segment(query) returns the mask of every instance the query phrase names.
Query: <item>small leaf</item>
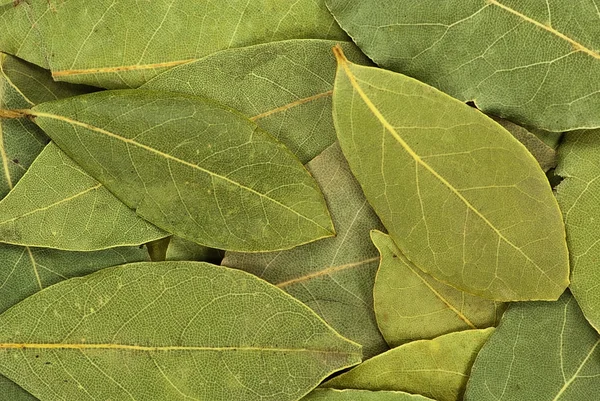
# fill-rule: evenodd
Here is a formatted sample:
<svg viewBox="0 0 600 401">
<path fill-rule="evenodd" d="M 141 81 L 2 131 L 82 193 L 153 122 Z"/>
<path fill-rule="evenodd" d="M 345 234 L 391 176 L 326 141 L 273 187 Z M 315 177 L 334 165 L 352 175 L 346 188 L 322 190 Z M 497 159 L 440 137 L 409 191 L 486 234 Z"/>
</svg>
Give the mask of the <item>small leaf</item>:
<svg viewBox="0 0 600 401">
<path fill-rule="evenodd" d="M 200 261 L 209 262 L 215 264 L 220 264 L 224 256 L 224 251 L 216 249 L 205 247 L 179 237 L 173 235 L 167 249 L 166 260 L 169 261 Z"/>
<path fill-rule="evenodd" d="M 444 335 L 432 340 L 423 340 L 411 342 L 381 354 L 362 363 L 348 372 L 344 373 L 325 383 L 324 387 L 343 389 L 348 388 L 378 391 L 403 391 L 422 395 L 440 401 L 460 401 L 465 388 L 473 362 L 477 354 L 495 328 L 489 328 L 484 330 L 470 330 Z"/>
<path fill-rule="evenodd" d="M 0 316 L 0 371 L 43 401 L 60 399 L 77 400 L 83 397 L 93 399 L 185 400 L 190 399 L 246 401 L 297 401 L 331 373 L 360 362 L 360 346 L 341 337 L 304 305 L 287 294 L 247 273 L 198 262 L 159 262 L 133 264 L 107 269 L 85 277 L 62 282 L 27 299 Z"/>
<path fill-rule="evenodd" d="M 437 279 L 469 293 L 498 301 L 520 300 L 557 299 L 568 284 L 568 257 L 562 216 L 545 175 L 529 152 L 510 134 L 487 116 L 433 88 L 403 75 L 375 68 L 359 66 L 346 61 L 340 49 L 336 49 L 339 64 L 334 93 L 334 120 L 341 147 L 366 196 L 401 251 L 414 264 Z"/>
<path fill-rule="evenodd" d="M 441 335 L 457 331 L 473 329 L 481 329 L 496 325 L 505 309 L 505 305 L 468 294 L 441 283 L 424 273 L 405 258 L 388 235 L 372 230 L 371 238 L 381 255 L 381 260 L 373 291 L 375 312 L 380 330 L 389 345 L 394 347 L 410 341 L 437 337 Z"/>
<path fill-rule="evenodd" d="M 302 401 L 434 401 L 419 395 L 408 394 L 410 393 L 388 391 L 373 391 L 357 390 L 315 389 L 315 390 L 302 399 Z"/>
<path fill-rule="evenodd" d="M 600 390 L 600 347 L 600 338 L 595 330 L 589 326 L 572 296 L 567 292 L 556 302 L 533 302 L 514 304 L 510 306 L 504 315 L 498 328 L 481 350 L 473 366 L 464 401 L 489 401 L 506 400 L 535 401 L 539 400 L 572 401 L 595 400 Z"/>
</svg>

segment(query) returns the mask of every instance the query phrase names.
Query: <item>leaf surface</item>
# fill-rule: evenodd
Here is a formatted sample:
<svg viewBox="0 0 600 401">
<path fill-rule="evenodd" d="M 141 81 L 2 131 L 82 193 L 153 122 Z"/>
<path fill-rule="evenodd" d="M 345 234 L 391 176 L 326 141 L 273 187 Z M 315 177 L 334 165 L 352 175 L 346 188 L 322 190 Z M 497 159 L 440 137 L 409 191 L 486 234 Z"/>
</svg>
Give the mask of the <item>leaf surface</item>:
<svg viewBox="0 0 600 401">
<path fill-rule="evenodd" d="M 0 316 L 0 370 L 43 401 L 61 399 L 131 399 L 184 400 L 188 399 L 289 401 L 299 399 L 329 374 L 360 362 L 360 346 L 341 337 L 304 305 L 284 292 L 249 274 L 240 271 L 197 262 L 159 262 L 134 264 L 107 269 L 85 277 L 62 282 L 25 300 Z"/>
<path fill-rule="evenodd" d="M 587 323 L 576 302 L 569 293 L 565 293 L 557 302 L 529 302 L 510 305 L 499 326 L 482 349 L 474 363 L 465 396 L 465 401 L 506 401 L 510 400 L 529 401 L 549 400 L 556 401 L 578 401 L 595 399 L 600 390 L 600 383 L 597 379 L 600 375 L 600 338 L 595 330 Z"/>
<path fill-rule="evenodd" d="M 302 399 L 302 401 L 432 401 L 431 399 L 419 395 L 415 395 L 402 392 L 386 391 L 375 391 L 355 390 L 351 389 L 347 390 L 327 389 L 315 389 L 315 390 Z"/>
<path fill-rule="evenodd" d="M 367 198 L 403 254 L 417 266 L 437 279 L 469 293 L 498 301 L 518 300 L 557 299 L 568 284 L 568 257 L 562 216 L 545 175 L 527 149 L 495 122 L 476 110 L 425 84 L 403 75 L 375 68 L 358 66 L 347 61 L 337 48 L 339 64 L 333 97 L 334 120 L 341 147 Z"/>
<path fill-rule="evenodd" d="M 101 92 L 35 106 L 29 113 L 61 149 L 141 217 L 167 231 L 206 246 L 222 249 L 245 251 L 263 251 L 283 249 L 333 235 L 333 226 L 322 195 L 317 185 L 302 165 L 285 147 L 244 117 L 223 106 L 190 95 L 137 90 Z"/>
<path fill-rule="evenodd" d="M 595 1 L 534 0 L 530 1 L 508 0 L 427 0 L 423 1 L 397 0 L 326 0 L 327 5 L 340 24 L 368 56 L 382 67 L 409 75 L 431 85 L 463 101 L 473 101 L 484 112 L 506 118 L 521 124 L 558 132 L 600 126 L 600 116 L 596 111 L 600 106 L 600 27 L 598 20 L 600 5 Z"/>
<path fill-rule="evenodd" d="M 394 347 L 410 341 L 434 338 L 444 334 L 463 330 L 488 328 L 497 324 L 505 308 L 504 304 L 477 297 L 455 289 L 436 280 L 416 267 L 400 252 L 390 237 L 382 232 L 374 230 L 371 233 L 371 239 L 380 252 L 381 259 L 373 290 L 374 306 L 378 327 L 389 345 Z"/>
<path fill-rule="evenodd" d="M 341 334 L 363 345 L 363 355 L 368 358 L 388 349 L 377 327 L 373 307 L 373 285 L 379 259 L 377 251 L 369 241 L 368 234 L 370 229 L 382 228 L 380 221 L 368 204 L 358 184 L 352 174 L 337 143 L 332 145 L 306 166 L 321 186 L 338 233 L 336 237 L 323 240 L 282 252 L 255 254 L 227 252 L 222 264 L 247 271 L 276 285 L 309 306 Z"/>
<path fill-rule="evenodd" d="M 456 401 L 460 400 L 465 389 L 471 368 L 477 354 L 495 328 L 489 328 L 482 330 L 471 330 L 447 334 L 432 340 L 423 340 L 411 342 L 369 359 L 351 370 L 338 376 L 323 384 L 324 387 L 343 389 L 349 388 L 377 391 L 403 391 L 422 395 L 440 401 Z"/>
</svg>

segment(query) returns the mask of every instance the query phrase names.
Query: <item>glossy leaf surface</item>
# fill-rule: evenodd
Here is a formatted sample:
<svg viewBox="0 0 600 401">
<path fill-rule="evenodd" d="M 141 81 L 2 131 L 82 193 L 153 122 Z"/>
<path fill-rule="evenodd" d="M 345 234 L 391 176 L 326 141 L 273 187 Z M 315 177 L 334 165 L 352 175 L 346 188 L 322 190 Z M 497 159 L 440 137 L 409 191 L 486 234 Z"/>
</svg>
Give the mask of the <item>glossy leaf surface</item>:
<svg viewBox="0 0 600 401">
<path fill-rule="evenodd" d="M 347 390 L 325 389 L 316 389 L 301 400 L 303 401 L 431 401 L 431 399 L 419 395 L 415 395 L 402 392 L 384 391 Z"/>
</svg>

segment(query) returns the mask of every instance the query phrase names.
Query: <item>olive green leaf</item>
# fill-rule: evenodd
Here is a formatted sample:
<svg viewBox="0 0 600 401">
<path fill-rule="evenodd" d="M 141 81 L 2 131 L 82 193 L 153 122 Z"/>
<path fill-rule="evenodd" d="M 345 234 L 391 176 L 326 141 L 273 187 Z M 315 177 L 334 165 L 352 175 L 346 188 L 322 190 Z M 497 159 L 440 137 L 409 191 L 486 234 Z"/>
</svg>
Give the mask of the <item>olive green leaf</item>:
<svg viewBox="0 0 600 401">
<path fill-rule="evenodd" d="M 224 251 L 217 249 L 205 247 L 176 236 L 172 236 L 169 245 L 167 249 L 166 258 L 167 261 L 200 261 L 209 262 L 215 264 L 220 264 L 224 256 Z"/>
<path fill-rule="evenodd" d="M 497 329 L 484 346 L 475 360 L 465 395 L 465 401 L 573 401 L 596 400 L 600 391 L 600 347 L 600 338 L 595 330 L 589 326 L 572 296 L 566 292 L 557 302 L 531 302 L 514 304 L 509 307 Z"/>
<path fill-rule="evenodd" d="M 372 391 L 348 389 L 349 390 L 325 389 L 318 388 L 302 399 L 302 401 L 434 401 L 429 398 L 424 397 L 420 395 L 416 395 L 402 392 L 388 391 Z"/>
<path fill-rule="evenodd" d="M 536 161 L 521 143 L 495 122 L 480 112 L 425 84 L 403 75 L 375 68 L 358 66 L 347 61 L 337 48 L 339 63 L 333 98 L 334 121 L 342 149 L 366 196 L 401 251 L 414 264 L 437 279 L 469 293 L 498 301 L 557 299 L 568 284 L 568 257 L 562 216 L 545 175 Z"/>
<path fill-rule="evenodd" d="M 246 118 L 221 105 L 189 95 L 138 90 L 123 90 L 102 92 L 41 104 L 26 112 L 55 142 L 68 155 L 141 217 L 169 232 L 208 247 L 241 251 L 264 251 L 284 249 L 333 235 L 333 226 L 322 195 L 316 183 L 298 160 L 281 144 Z"/>
<path fill-rule="evenodd" d="M 191 399 L 245 401 L 275 401 L 298 400 L 331 373 L 360 362 L 360 346 L 345 339 L 328 326 L 306 306 L 275 287 L 245 272 L 197 262 L 159 262 L 132 264 L 106 269 L 88 276 L 64 281 L 25 300 L 0 316 L 0 371 L 43 401 L 61 399 L 70 400 L 93 399 L 186 400 Z"/>
<path fill-rule="evenodd" d="M 337 64 L 330 49 L 338 42 L 326 40 L 312 40 L 308 39 L 274 42 L 248 47 L 221 51 L 195 62 L 171 69 L 142 86 L 146 89 L 186 93 L 213 99 L 247 115 L 261 127 L 281 141 L 305 164 L 319 154 L 336 139 L 331 112 L 331 97 Z M 371 64 L 354 44 L 341 42 L 342 47 L 350 60 L 362 64 Z"/>
<path fill-rule="evenodd" d="M 571 290 L 587 319 L 596 330 L 600 331 L 600 301 L 597 294 L 597 288 L 600 281 L 600 271 L 597 264 L 600 259 L 600 227 L 598 223 L 600 216 L 598 205 L 598 194 L 600 190 L 600 130 L 586 130 L 566 133 L 563 142 L 559 148 L 559 161 L 556 173 L 565 179 L 556 187 L 556 195 L 562 211 L 567 231 L 567 240 L 569 248 L 572 268 L 571 281 Z"/>
<path fill-rule="evenodd" d="M 222 264 L 247 271 L 276 285 L 309 306 L 342 335 L 362 344 L 364 357 L 369 358 L 386 350 L 387 346 L 377 327 L 373 307 L 373 286 L 379 260 L 377 251 L 368 239 L 369 229 L 382 228 L 380 221 L 368 204 L 349 168 L 337 143 L 332 145 L 306 166 L 322 188 L 337 231 L 337 236 L 281 252 L 261 254 L 250 254 L 227 252 Z"/>
<path fill-rule="evenodd" d="M 199 3 L 193 0 L 159 0 L 130 3 L 111 0 L 95 0 L 92 4 L 87 0 L 27 0 L 19 3 L 16 7 L 11 4 L 0 7 L 0 50 L 17 56 L 51 70 L 55 79 L 110 88 L 137 87 L 169 68 L 189 62 L 223 49 L 294 38 L 334 39 L 343 40 L 347 38 L 327 10 L 323 0 L 274 1 L 270 0 L 206 0 Z"/>
<path fill-rule="evenodd" d="M 484 112 L 506 118 L 521 124 L 556 132 L 600 126 L 600 114 L 596 112 L 600 105 L 600 36 L 597 29 L 600 4 L 594 1 L 535 0 L 531 1 L 505 0 L 427 0 L 421 1 L 399 0 L 326 0 L 327 5 L 338 21 L 367 55 L 382 67 L 409 75 L 431 85 L 463 101 L 473 101 Z"/>
<path fill-rule="evenodd" d="M 444 334 L 457 331 L 490 327 L 496 325 L 505 309 L 505 305 L 471 295 L 439 282 L 423 272 L 405 258 L 389 236 L 373 229 L 370 237 L 382 256 L 373 291 L 375 313 L 380 330 L 389 345 L 393 347 L 415 340 L 434 338 Z"/>
<path fill-rule="evenodd" d="M 440 401 L 460 401 L 465 388 L 473 362 L 477 354 L 495 328 L 489 328 L 482 330 L 470 330 L 447 334 L 432 340 L 422 340 L 411 342 L 386 352 L 366 361 L 349 371 L 338 376 L 323 384 L 324 387 L 343 389 L 349 388 L 370 390 L 401 391 L 418 394 Z"/>
<path fill-rule="evenodd" d="M 15 383 L 0 375 L 0 394 L 2 394 L 2 401 L 40 401 L 35 397 L 27 392 Z"/>
</svg>

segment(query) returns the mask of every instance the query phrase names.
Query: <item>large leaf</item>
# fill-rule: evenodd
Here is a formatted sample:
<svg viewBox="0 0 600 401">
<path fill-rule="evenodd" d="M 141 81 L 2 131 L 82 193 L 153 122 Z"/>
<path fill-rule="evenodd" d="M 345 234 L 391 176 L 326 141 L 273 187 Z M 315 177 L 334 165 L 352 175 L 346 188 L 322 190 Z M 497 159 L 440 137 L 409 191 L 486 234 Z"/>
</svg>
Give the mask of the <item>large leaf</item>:
<svg viewBox="0 0 600 401">
<path fill-rule="evenodd" d="M 218 104 L 189 95 L 137 90 L 108 91 L 42 104 L 27 112 L 67 154 L 140 216 L 167 231 L 206 246 L 222 249 L 245 251 L 264 251 L 284 249 L 333 235 L 333 226 L 322 195 L 317 185 L 302 165 L 285 147 L 244 117 Z"/>
<path fill-rule="evenodd" d="M 199 3 L 194 0 L 176 0 L 130 1 L 96 0 L 91 3 L 87 0 L 50 1 L 46 0 L 19 1 L 17 6 L 10 4 L 0 7 L 0 50 L 17 56 L 52 70 L 55 79 L 112 88 L 137 87 L 168 68 L 186 63 L 223 49 L 294 38 L 343 39 L 347 38 L 328 12 L 323 0 L 276 1 L 270 0 L 206 0 Z"/>
<path fill-rule="evenodd" d="M 597 399 L 600 391 L 600 347 L 600 336 L 586 321 L 573 297 L 567 292 L 556 302 L 530 302 L 511 305 L 505 314 L 498 328 L 481 350 L 473 366 L 465 397 L 465 401 L 506 401 L 510 400 L 529 401 L 580 401 Z"/>
<path fill-rule="evenodd" d="M 563 142 L 559 148 L 559 163 L 555 173 L 565 178 L 556 189 L 556 195 L 564 217 L 567 231 L 567 238 L 570 254 L 572 268 L 571 281 L 571 290 L 586 317 L 593 327 L 600 332 L 600 300 L 597 294 L 598 283 L 600 283 L 600 271 L 597 264 L 600 259 L 600 210 L 598 206 L 598 194 L 600 190 L 600 129 L 566 133 Z"/>
<path fill-rule="evenodd" d="M 381 260 L 373 290 L 374 306 L 378 325 L 388 344 L 394 347 L 410 341 L 437 337 L 441 335 L 457 331 L 490 327 L 497 324 L 505 308 L 503 304 L 477 297 L 443 284 L 424 273 L 408 260 L 398 249 L 390 237 L 374 229 L 371 233 L 371 238 L 381 255 Z"/>
<path fill-rule="evenodd" d="M 337 236 L 283 252 L 260 254 L 248 254 L 227 252 L 223 261 L 224 265 L 239 268 L 254 274 L 278 286 L 309 306 L 341 334 L 363 345 L 363 354 L 368 358 L 388 349 L 377 327 L 373 309 L 373 286 L 379 260 L 377 251 L 369 241 L 369 229 L 381 228 L 381 223 L 368 204 L 358 184 L 352 175 L 338 144 L 334 144 L 312 161 L 307 166 L 323 190 L 337 231 Z"/>
<path fill-rule="evenodd" d="M 305 164 L 336 140 L 331 111 L 331 96 L 335 77 L 336 65 L 331 49 L 337 42 L 325 40 L 289 40 L 221 51 L 195 62 L 171 69 L 145 84 L 142 88 L 185 93 L 214 99 L 247 115 L 261 127 L 281 141 Z M 370 64 L 368 60 L 352 43 L 340 43 L 350 60 L 363 64 Z"/>
<path fill-rule="evenodd" d="M 206 400 L 275 401 L 298 400 L 332 372 L 360 362 L 360 346 L 341 337 L 304 305 L 284 292 L 249 274 L 240 271 L 197 262 L 161 262 L 134 264 L 103 270 L 92 275 L 62 282 L 25 300 L 0 316 L 0 371 L 42 400 L 114 399 L 167 400 L 202 399 Z"/>
<path fill-rule="evenodd" d="M 556 300 L 568 284 L 568 257 L 562 216 L 545 175 L 527 149 L 498 124 L 478 111 L 425 84 L 400 74 L 374 68 L 355 65 L 345 59 L 340 49 L 336 49 L 339 64 L 334 93 L 334 121 L 342 149 L 366 196 L 403 254 L 417 266 L 437 279 L 472 294 L 501 301 L 537 299 Z"/>
<path fill-rule="evenodd" d="M 472 100 L 485 112 L 507 118 L 525 125 L 553 131 L 563 131 L 600 126 L 600 116 L 596 111 L 600 106 L 600 27 L 598 17 L 600 5 L 594 1 L 535 0 L 529 1 L 511 0 L 325 0 L 337 20 L 367 55 L 383 67 L 412 76 L 464 101 Z"/>
<path fill-rule="evenodd" d="M 315 389 L 315 390 L 302 399 L 302 401 L 434 401 L 419 395 L 415 395 L 402 392 L 384 391 L 347 390 L 327 389 Z"/>
<path fill-rule="evenodd" d="M 405 391 L 411 393 L 421 394 L 439 401 L 456 401 L 460 400 L 465 389 L 471 368 L 477 354 L 494 329 L 489 328 L 482 330 L 471 330 L 448 334 L 432 340 L 423 340 L 411 342 L 386 352 L 364 362 L 348 372 L 344 373 L 325 383 L 324 387 L 343 389 L 348 388 L 378 391 Z"/>
</svg>

